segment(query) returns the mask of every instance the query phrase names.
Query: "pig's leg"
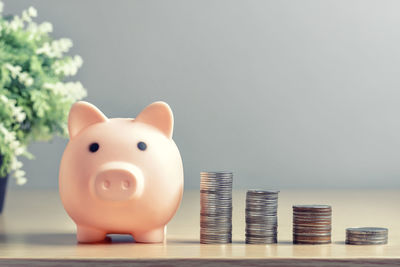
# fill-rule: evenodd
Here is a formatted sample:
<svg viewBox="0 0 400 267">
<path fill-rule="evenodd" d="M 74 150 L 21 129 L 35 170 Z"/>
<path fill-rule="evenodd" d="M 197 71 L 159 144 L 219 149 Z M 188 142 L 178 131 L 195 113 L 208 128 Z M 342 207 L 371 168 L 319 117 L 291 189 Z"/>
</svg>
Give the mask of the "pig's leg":
<svg viewBox="0 0 400 267">
<path fill-rule="evenodd" d="M 143 232 L 136 232 L 132 234 L 136 242 L 145 243 L 161 243 L 165 241 L 166 226 L 164 227 L 162 227 L 154 229 L 149 231 Z"/>
<path fill-rule="evenodd" d="M 106 237 L 106 232 L 96 229 L 84 226 L 81 226 L 77 225 L 77 238 L 78 242 L 83 243 L 91 243 L 104 241 Z"/>
</svg>

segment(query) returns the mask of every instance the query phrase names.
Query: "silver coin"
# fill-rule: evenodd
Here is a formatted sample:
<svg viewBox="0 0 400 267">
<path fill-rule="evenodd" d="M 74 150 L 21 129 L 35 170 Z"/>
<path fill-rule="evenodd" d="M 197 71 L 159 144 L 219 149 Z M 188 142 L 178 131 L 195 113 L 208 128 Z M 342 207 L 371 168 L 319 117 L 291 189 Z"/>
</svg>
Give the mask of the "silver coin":
<svg viewBox="0 0 400 267">
<path fill-rule="evenodd" d="M 332 216 L 332 214 L 330 213 L 299 213 L 293 212 L 293 217 L 296 218 L 331 218 Z"/>
<path fill-rule="evenodd" d="M 251 200 L 249 198 L 246 202 L 246 206 L 253 207 L 261 208 L 262 207 L 274 207 L 278 206 L 278 201 L 266 200 L 262 201 L 256 200 Z"/>
<path fill-rule="evenodd" d="M 246 208 L 245 211 L 246 214 L 251 214 L 258 215 L 256 214 L 265 215 L 269 213 L 276 215 L 275 214 L 277 213 L 277 209 L 254 209 Z"/>
<path fill-rule="evenodd" d="M 363 237 L 383 237 L 388 235 L 388 233 L 387 232 L 383 233 L 356 233 L 346 232 L 347 237 L 348 236 Z"/>
<path fill-rule="evenodd" d="M 329 205 L 313 204 L 311 205 L 293 205 L 293 209 L 302 209 L 300 210 L 309 209 L 313 209 L 311 210 L 318 209 L 331 209 L 331 206 Z"/>
<path fill-rule="evenodd" d="M 271 230 L 271 232 L 255 231 L 247 231 L 246 230 L 245 235 L 254 235 L 266 237 L 276 237 L 277 235 L 277 231 L 272 232 Z"/>
<path fill-rule="evenodd" d="M 254 205 L 266 203 L 278 203 L 278 198 L 273 199 L 271 198 L 254 198 L 247 196 L 246 199 L 246 203 L 249 204 L 254 204 Z"/>
<path fill-rule="evenodd" d="M 369 233 L 377 233 L 375 234 L 384 233 L 388 233 L 388 229 L 387 228 L 377 227 L 359 227 L 357 228 L 348 228 L 347 227 L 346 232 L 353 233 L 362 233 L 360 234 Z"/>
<path fill-rule="evenodd" d="M 247 191 L 246 196 L 245 221 L 246 221 L 245 235 L 247 244 L 269 244 L 277 242 L 277 220 L 278 198 L 279 191 L 274 191 L 254 189 Z"/>
<path fill-rule="evenodd" d="M 200 224 L 201 228 L 207 228 L 215 230 L 216 229 L 228 229 L 232 228 L 232 223 L 227 222 L 225 223 L 219 222 L 221 223 L 215 222 L 201 222 Z"/>
<path fill-rule="evenodd" d="M 269 240 L 258 240 L 246 239 L 246 244 L 273 244 L 277 243 L 277 239 Z"/>
<path fill-rule="evenodd" d="M 374 241 L 356 241 L 346 240 L 345 244 L 356 245 L 383 245 L 388 243 L 388 240 Z"/>
<path fill-rule="evenodd" d="M 248 224 L 253 224 L 270 225 L 276 225 L 278 224 L 278 220 L 277 219 L 275 220 L 265 220 L 261 219 L 257 220 L 246 219 L 245 222 Z"/>
<path fill-rule="evenodd" d="M 249 189 L 248 191 L 247 189 L 247 194 L 277 194 L 281 191 L 277 190 L 271 190 L 255 189 Z"/>
<path fill-rule="evenodd" d="M 231 235 L 223 234 L 217 235 L 219 234 L 201 234 L 200 237 L 203 240 L 214 240 L 218 241 L 225 240 L 231 240 L 232 238 L 232 236 Z"/>
<path fill-rule="evenodd" d="M 278 221 L 254 221 L 246 220 L 246 225 L 248 225 L 250 227 L 273 227 L 271 226 L 277 227 L 278 225 Z"/>
<path fill-rule="evenodd" d="M 293 233 L 293 236 L 296 236 L 296 238 L 300 236 L 331 236 L 331 233 Z"/>
<path fill-rule="evenodd" d="M 277 230 L 277 226 L 263 227 L 257 227 L 249 225 L 246 225 L 245 230 L 248 231 L 275 231 Z"/>
<path fill-rule="evenodd" d="M 232 196 L 233 174 L 232 172 L 201 172 L 200 177 L 200 243 L 205 244 L 223 244 L 232 242 Z"/>
<path fill-rule="evenodd" d="M 313 241 L 307 240 L 293 240 L 293 244 L 302 244 L 313 245 L 317 245 L 330 244 L 331 242 L 331 240 L 321 240 L 323 241 L 314 240 L 316 241 L 312 240 Z"/>
<path fill-rule="evenodd" d="M 353 240 L 381 240 L 386 239 L 389 237 L 385 236 L 346 236 L 346 239 Z"/>
<path fill-rule="evenodd" d="M 275 236 L 255 236 L 247 235 L 246 237 L 245 235 L 246 244 L 248 240 L 249 241 L 255 242 L 257 241 L 259 242 L 263 242 L 276 243 L 277 239 L 277 237 Z"/>
<path fill-rule="evenodd" d="M 260 240 L 258 241 L 267 240 L 271 240 L 269 241 L 277 240 L 277 237 L 275 236 L 264 236 L 250 235 L 246 235 L 246 240 L 255 240 L 253 241 Z"/>
<path fill-rule="evenodd" d="M 246 219 L 247 224 L 249 225 L 258 226 L 262 226 L 277 225 L 278 221 L 277 219 L 275 220 L 254 220 Z"/>
<path fill-rule="evenodd" d="M 355 241 L 361 241 L 359 242 L 367 241 L 365 242 L 372 241 L 377 241 L 388 240 L 388 238 L 373 238 L 369 239 L 361 238 L 346 238 L 346 240 Z"/>
<path fill-rule="evenodd" d="M 219 171 L 214 172 L 216 171 L 209 172 L 207 171 L 203 171 L 199 173 L 201 174 L 199 175 L 218 175 L 216 176 L 221 175 L 229 175 L 233 176 L 233 172 Z"/>
<path fill-rule="evenodd" d="M 210 227 L 206 227 L 208 228 L 200 228 L 200 231 L 201 235 L 231 235 L 231 228 L 221 228 L 221 229 Z"/>
<path fill-rule="evenodd" d="M 277 214 L 273 213 L 267 213 L 261 214 L 263 213 L 245 213 L 245 217 L 251 219 L 256 219 L 260 218 L 269 219 L 277 219 Z"/>
<path fill-rule="evenodd" d="M 223 229 L 233 228 L 232 227 L 232 223 L 230 222 L 208 222 L 202 221 L 201 223 L 200 221 L 200 226 L 203 228 Z"/>
<path fill-rule="evenodd" d="M 245 236 L 246 238 L 259 239 L 276 239 L 276 235 L 264 235 L 252 234 L 246 233 Z"/>
<path fill-rule="evenodd" d="M 201 193 L 212 194 L 231 194 L 232 192 L 232 185 L 213 185 L 209 184 L 205 185 L 201 184 L 200 187 L 200 191 Z"/>
<path fill-rule="evenodd" d="M 261 226 L 246 225 L 245 229 L 248 230 L 260 230 L 265 231 L 269 230 L 272 231 L 272 230 L 276 231 L 277 227 L 277 225 L 265 226 L 263 226 L 259 227 Z"/>
</svg>

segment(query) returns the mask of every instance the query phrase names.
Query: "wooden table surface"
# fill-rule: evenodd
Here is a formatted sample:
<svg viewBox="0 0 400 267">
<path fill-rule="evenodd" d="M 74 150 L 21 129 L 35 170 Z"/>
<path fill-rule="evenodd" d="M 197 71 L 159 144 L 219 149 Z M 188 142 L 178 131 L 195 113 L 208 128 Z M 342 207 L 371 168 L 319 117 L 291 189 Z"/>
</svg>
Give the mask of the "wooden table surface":
<svg viewBox="0 0 400 267">
<path fill-rule="evenodd" d="M 364 266 L 375 266 L 383 263 L 389 265 L 400 265 L 400 190 L 280 190 L 278 217 L 279 223 L 278 244 L 270 245 L 245 245 L 244 240 L 244 219 L 245 191 L 234 192 L 233 208 L 233 243 L 226 245 L 199 245 L 199 193 L 195 191 L 186 191 L 180 209 L 168 226 L 167 239 L 165 244 L 136 244 L 130 236 L 111 236 L 111 242 L 100 244 L 77 244 L 75 237 L 75 225 L 65 212 L 56 191 L 30 191 L 18 190 L 8 192 L 5 212 L 0 217 L 0 264 L 53 265 L 68 266 L 72 263 L 85 266 L 90 264 L 112 266 L 116 260 L 121 265 L 131 265 L 136 263 L 142 266 L 169 265 L 201 265 L 205 263 L 211 265 L 217 261 L 218 266 L 231 265 L 263 265 L 267 263 L 278 266 L 284 264 L 288 266 L 300 265 L 329 266 L 341 265 Z M 292 245 L 292 204 L 331 204 L 333 211 L 332 245 Z M 345 228 L 354 226 L 376 226 L 389 228 L 389 245 L 367 246 L 344 245 Z"/>
</svg>

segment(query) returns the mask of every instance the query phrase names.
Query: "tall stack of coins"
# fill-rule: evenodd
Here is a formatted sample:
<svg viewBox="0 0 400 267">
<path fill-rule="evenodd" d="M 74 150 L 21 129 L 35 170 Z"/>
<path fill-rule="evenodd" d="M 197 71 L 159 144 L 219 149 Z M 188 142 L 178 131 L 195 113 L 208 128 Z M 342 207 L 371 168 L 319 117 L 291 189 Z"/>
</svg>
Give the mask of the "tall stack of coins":
<svg viewBox="0 0 400 267">
<path fill-rule="evenodd" d="M 347 228 L 346 231 L 346 244 L 357 245 L 372 245 L 387 244 L 388 240 L 388 229 L 386 228 L 372 227 L 361 227 L 359 228 Z"/>
<path fill-rule="evenodd" d="M 201 172 L 200 177 L 201 177 L 200 188 L 200 202 L 201 206 L 200 217 L 200 243 L 207 244 L 215 244 L 232 243 L 232 194 L 233 172 Z"/>
<path fill-rule="evenodd" d="M 246 214 L 246 243 L 251 244 L 266 244 L 277 243 L 277 218 L 278 196 L 279 191 L 252 190 L 248 190 L 246 196 Z"/>
<path fill-rule="evenodd" d="M 293 208 L 293 244 L 326 244 L 331 243 L 331 219 L 332 211 L 331 206 L 327 205 L 294 205 Z"/>
</svg>

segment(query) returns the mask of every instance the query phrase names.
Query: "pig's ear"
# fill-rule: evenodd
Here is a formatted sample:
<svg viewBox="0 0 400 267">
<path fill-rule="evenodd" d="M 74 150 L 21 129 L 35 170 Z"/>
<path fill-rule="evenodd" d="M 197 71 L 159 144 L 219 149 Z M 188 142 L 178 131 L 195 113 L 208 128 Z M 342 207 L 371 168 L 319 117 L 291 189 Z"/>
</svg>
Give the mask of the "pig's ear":
<svg viewBox="0 0 400 267">
<path fill-rule="evenodd" d="M 145 123 L 153 126 L 160 130 L 163 134 L 169 138 L 172 138 L 174 121 L 173 115 L 172 111 L 167 103 L 159 101 L 160 102 L 155 102 L 146 107 L 136 118 L 135 121 Z"/>
<path fill-rule="evenodd" d="M 88 126 L 100 122 L 104 122 L 108 120 L 106 116 L 95 106 L 87 102 L 83 101 L 80 101 L 73 104 L 69 113 L 68 122 L 68 126 L 69 134 L 71 139 L 76 136 L 79 132 Z"/>
</svg>

